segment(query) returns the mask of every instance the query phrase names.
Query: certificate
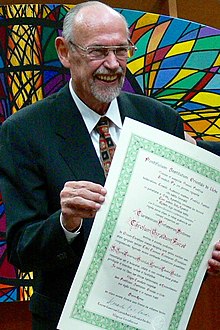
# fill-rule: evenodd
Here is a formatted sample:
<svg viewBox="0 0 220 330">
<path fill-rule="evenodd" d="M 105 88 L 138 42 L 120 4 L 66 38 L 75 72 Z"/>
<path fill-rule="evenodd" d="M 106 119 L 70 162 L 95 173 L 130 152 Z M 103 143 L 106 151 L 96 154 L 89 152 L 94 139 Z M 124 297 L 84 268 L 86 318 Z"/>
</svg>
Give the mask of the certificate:
<svg viewBox="0 0 220 330">
<path fill-rule="evenodd" d="M 84 330 L 94 329 L 131 330 L 137 329 L 146 330 L 182 330 L 186 327 L 203 279 L 214 244 L 220 237 L 220 164 L 219 157 L 199 147 L 166 133 L 133 120 L 126 118 L 106 183 L 107 193 L 105 202 L 97 213 L 82 260 L 72 285 L 57 328 L 63 330 L 75 329 Z"/>
</svg>

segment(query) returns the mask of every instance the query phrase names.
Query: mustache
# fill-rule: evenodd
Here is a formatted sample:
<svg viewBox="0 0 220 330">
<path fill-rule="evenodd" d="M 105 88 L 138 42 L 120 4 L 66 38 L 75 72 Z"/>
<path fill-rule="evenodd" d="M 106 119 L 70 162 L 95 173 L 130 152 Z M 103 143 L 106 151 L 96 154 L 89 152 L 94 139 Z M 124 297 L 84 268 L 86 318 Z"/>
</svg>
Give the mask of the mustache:
<svg viewBox="0 0 220 330">
<path fill-rule="evenodd" d="M 116 70 L 112 70 L 105 68 L 99 68 L 95 71 L 94 75 L 101 74 L 114 74 L 112 73 L 117 74 L 123 74 L 123 69 L 120 67 L 119 66 Z"/>
</svg>

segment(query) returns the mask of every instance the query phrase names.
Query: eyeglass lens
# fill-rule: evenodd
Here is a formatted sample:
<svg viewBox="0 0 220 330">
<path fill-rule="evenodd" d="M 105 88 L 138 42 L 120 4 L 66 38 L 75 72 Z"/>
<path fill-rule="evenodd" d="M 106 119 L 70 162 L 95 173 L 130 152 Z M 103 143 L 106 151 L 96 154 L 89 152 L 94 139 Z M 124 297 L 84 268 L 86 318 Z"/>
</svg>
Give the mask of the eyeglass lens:
<svg viewBox="0 0 220 330">
<path fill-rule="evenodd" d="M 115 47 L 109 48 L 105 47 L 107 48 L 102 47 L 98 48 L 92 48 L 92 47 L 87 50 L 87 53 L 90 58 L 104 58 L 108 55 L 110 51 L 113 51 L 116 57 L 120 59 L 124 59 L 128 57 L 131 57 L 134 53 L 134 47 L 123 47 L 113 48 Z"/>
</svg>

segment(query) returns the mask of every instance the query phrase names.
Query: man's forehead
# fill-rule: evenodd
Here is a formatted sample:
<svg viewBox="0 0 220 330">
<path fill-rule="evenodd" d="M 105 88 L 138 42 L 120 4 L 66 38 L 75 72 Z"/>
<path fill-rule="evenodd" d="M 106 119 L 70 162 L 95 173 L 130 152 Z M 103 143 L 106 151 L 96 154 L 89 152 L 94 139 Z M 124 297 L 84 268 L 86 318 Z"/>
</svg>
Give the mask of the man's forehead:
<svg viewBox="0 0 220 330">
<path fill-rule="evenodd" d="M 95 10 L 93 6 L 87 7 L 81 9 L 77 16 L 77 20 L 74 22 L 76 23 L 74 27 L 75 39 L 83 41 L 88 42 L 88 40 L 95 44 L 102 44 L 113 39 L 117 40 L 118 39 L 123 39 L 127 40 L 127 33 L 126 24 L 118 13 L 113 10 L 108 11 L 108 9 L 101 7 L 104 12 L 103 13 L 99 11 Z M 114 17 L 114 23 L 112 22 Z"/>
<path fill-rule="evenodd" d="M 95 5 L 81 8 L 81 9 L 78 13 L 74 21 L 78 24 L 82 24 L 93 25 L 106 24 L 112 22 L 113 18 L 115 20 L 122 20 L 122 19 L 118 12 L 117 12 L 113 9 L 104 5 L 105 4 L 97 4 L 99 5 Z"/>
<path fill-rule="evenodd" d="M 117 45 L 126 43 L 128 38 L 127 34 L 126 29 L 118 29 L 114 26 L 111 30 L 106 27 L 104 29 L 103 25 L 100 29 L 96 25 L 96 28 L 84 30 L 76 34 L 75 34 L 77 42 L 81 44 L 88 45 L 88 44 L 93 45 Z"/>
</svg>

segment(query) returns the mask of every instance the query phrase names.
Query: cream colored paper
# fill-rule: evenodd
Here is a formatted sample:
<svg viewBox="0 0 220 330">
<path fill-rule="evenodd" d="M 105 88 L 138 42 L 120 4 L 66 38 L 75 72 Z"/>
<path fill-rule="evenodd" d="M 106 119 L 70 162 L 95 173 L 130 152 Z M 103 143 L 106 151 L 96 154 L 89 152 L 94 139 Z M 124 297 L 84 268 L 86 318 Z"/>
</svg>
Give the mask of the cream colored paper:
<svg viewBox="0 0 220 330">
<path fill-rule="evenodd" d="M 219 157 L 187 142 L 133 120 L 126 118 L 108 178 L 106 182 L 107 194 L 106 201 L 97 215 L 79 268 L 69 294 L 58 327 L 62 330 L 77 329 L 82 330 L 97 329 L 118 330 L 122 329 L 163 330 L 182 330 L 186 328 L 190 315 L 207 267 L 207 263 L 215 242 L 220 238 L 220 166 Z"/>
</svg>

